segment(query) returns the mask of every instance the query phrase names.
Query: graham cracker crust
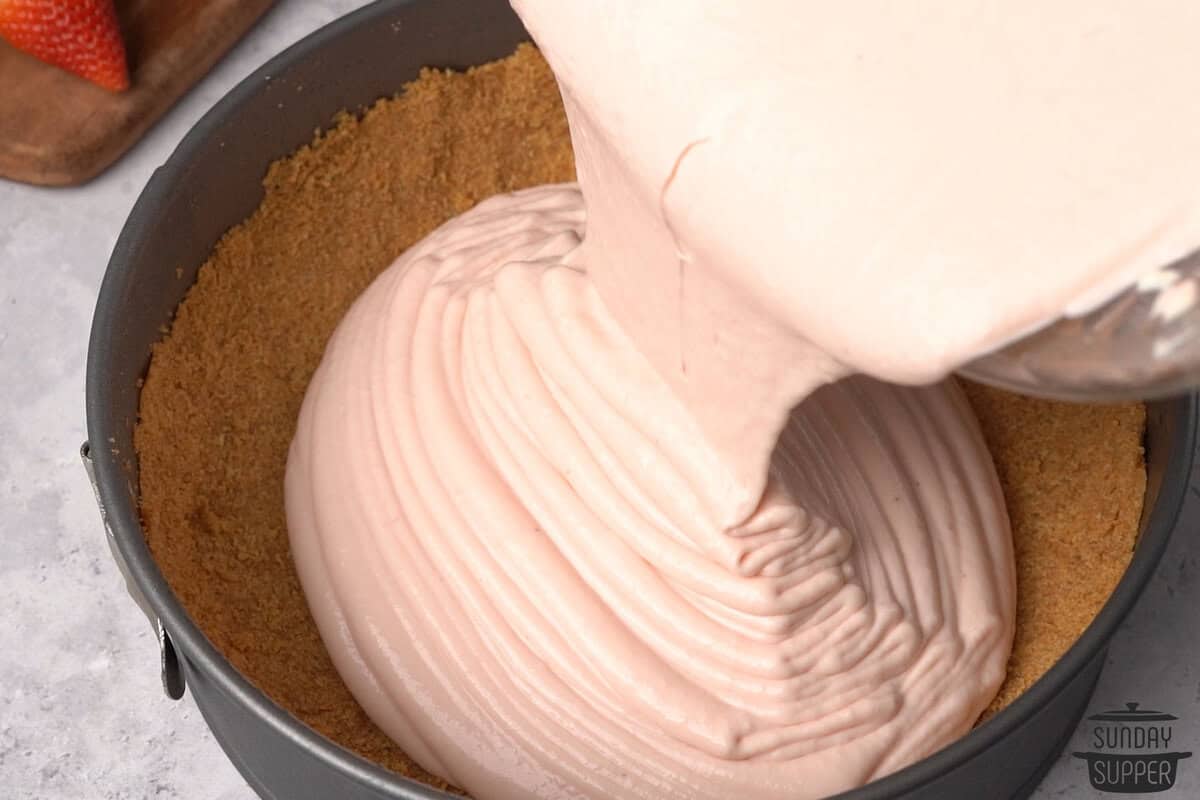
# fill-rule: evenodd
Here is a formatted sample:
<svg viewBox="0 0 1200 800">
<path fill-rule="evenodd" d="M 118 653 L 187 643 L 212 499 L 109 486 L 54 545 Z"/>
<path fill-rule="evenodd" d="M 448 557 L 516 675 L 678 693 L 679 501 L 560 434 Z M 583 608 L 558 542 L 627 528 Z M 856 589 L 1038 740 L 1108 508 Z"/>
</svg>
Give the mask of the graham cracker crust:
<svg viewBox="0 0 1200 800">
<path fill-rule="evenodd" d="M 372 724 L 343 685 L 322 645 L 292 566 L 285 526 L 283 488 L 287 452 L 302 397 L 328 337 L 353 299 L 404 250 L 438 225 L 492 194 L 575 177 L 567 128 L 553 77 L 535 48 L 523 45 L 512 57 L 462 73 L 427 70 L 395 98 L 380 101 L 360 117 L 345 115 L 307 146 L 271 166 L 264 180 L 265 198 L 253 216 L 224 235 L 179 308 L 169 335 L 155 347 L 143 391 L 135 441 L 141 467 L 141 510 L 148 543 L 166 578 L 200 628 L 243 674 L 289 712 L 336 742 L 396 772 L 445 788 L 445 783 L 428 775 Z M 1014 700 L 1052 665 L 1089 624 L 1123 574 L 1132 553 L 1146 485 L 1141 441 L 1146 417 L 1142 405 L 1078 406 L 1025 398 L 980 386 L 966 385 L 999 473 L 1012 523 L 1018 570 L 1018 628 L 1007 680 L 985 718 Z"/>
</svg>

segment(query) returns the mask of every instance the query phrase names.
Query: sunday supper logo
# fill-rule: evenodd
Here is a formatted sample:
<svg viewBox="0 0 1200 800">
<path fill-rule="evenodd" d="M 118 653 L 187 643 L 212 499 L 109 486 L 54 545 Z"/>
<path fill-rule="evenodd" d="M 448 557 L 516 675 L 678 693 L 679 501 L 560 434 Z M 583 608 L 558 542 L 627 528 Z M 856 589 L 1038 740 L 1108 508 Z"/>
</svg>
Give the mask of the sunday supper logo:
<svg viewBox="0 0 1200 800">
<path fill-rule="evenodd" d="M 1191 757 L 1191 752 L 1172 751 L 1173 723 L 1178 717 L 1163 712 L 1139 708 L 1139 703 L 1129 702 L 1125 709 L 1103 712 L 1087 718 L 1093 725 L 1089 740 L 1094 750 L 1087 752 L 1074 752 L 1073 756 L 1086 761 L 1090 783 L 1097 790 L 1108 793 L 1153 793 L 1165 791 L 1175 785 L 1179 761 Z"/>
</svg>

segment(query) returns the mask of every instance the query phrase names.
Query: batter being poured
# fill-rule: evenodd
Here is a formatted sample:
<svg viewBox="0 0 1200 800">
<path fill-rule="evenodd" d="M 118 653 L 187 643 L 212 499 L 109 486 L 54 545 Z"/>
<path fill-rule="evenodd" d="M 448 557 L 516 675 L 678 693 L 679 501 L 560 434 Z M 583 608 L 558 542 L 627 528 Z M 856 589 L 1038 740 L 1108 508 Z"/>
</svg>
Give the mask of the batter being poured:
<svg viewBox="0 0 1200 800">
<path fill-rule="evenodd" d="M 775 0 L 736 5 L 712 0 L 520 0 L 514 4 L 560 79 L 580 180 L 487 200 L 411 248 L 362 295 L 333 336 L 306 397 L 287 467 L 287 515 L 294 556 L 313 614 L 338 669 L 364 708 L 415 760 L 480 798 L 817 798 L 858 785 L 926 756 L 966 732 L 1001 684 L 1013 634 L 1015 594 L 1010 537 L 997 477 L 967 404 L 951 382 L 932 383 L 972 356 L 1101 297 L 1200 243 L 1200 115 L 1187 116 L 1200 83 L 1189 38 L 1200 18 L 1190 2 L 1160 2 L 1132 17 L 1118 0 L 1050 4 L 945 0 L 891 7 Z"/>
</svg>

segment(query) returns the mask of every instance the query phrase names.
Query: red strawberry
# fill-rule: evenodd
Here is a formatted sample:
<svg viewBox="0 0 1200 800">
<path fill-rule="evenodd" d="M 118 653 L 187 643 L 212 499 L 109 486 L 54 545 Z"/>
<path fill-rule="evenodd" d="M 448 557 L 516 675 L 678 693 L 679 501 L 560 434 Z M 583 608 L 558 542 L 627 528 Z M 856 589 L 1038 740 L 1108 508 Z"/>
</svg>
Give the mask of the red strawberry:
<svg viewBox="0 0 1200 800">
<path fill-rule="evenodd" d="M 122 91 L 130 86 L 125 53 L 112 0 L 0 0 L 0 35 L 17 48 L 43 61 L 65 69 L 112 91 Z"/>
</svg>

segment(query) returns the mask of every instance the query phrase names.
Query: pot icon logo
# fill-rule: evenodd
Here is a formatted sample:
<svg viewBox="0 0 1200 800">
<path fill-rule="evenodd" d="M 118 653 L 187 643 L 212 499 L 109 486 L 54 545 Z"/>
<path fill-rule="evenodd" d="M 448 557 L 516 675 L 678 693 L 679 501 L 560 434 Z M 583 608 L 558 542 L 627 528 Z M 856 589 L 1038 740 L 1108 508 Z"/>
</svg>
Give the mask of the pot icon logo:
<svg viewBox="0 0 1200 800">
<path fill-rule="evenodd" d="M 1193 753 L 1171 750 L 1174 716 L 1163 712 L 1139 708 L 1139 703 L 1129 702 L 1125 709 L 1103 712 L 1087 718 L 1093 725 L 1090 741 L 1094 750 L 1087 752 L 1074 752 L 1072 756 L 1086 761 L 1090 783 L 1097 790 L 1109 793 L 1153 793 L 1165 791 L 1175 786 L 1179 761 L 1190 757 Z"/>
</svg>

